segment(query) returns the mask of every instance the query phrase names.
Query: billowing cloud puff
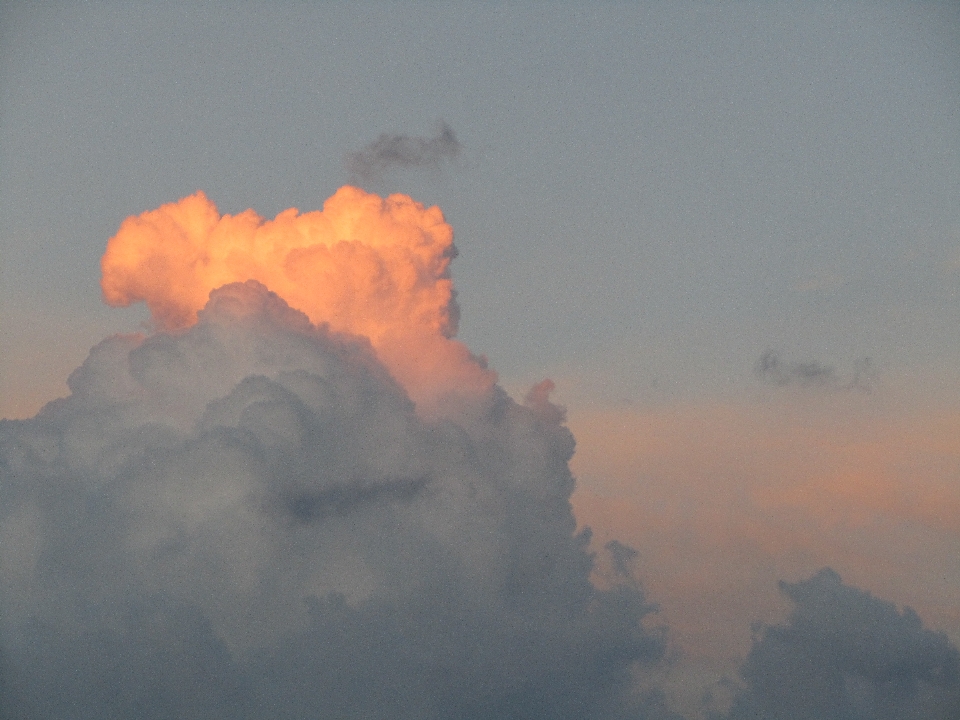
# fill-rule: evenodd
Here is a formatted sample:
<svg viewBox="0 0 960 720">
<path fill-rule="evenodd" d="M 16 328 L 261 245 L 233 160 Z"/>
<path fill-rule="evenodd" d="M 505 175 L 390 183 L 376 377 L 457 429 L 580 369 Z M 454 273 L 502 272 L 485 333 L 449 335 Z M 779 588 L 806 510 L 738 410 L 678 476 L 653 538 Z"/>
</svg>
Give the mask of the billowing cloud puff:
<svg viewBox="0 0 960 720">
<path fill-rule="evenodd" d="M 766 719 L 778 720 L 948 720 L 960 717 L 960 653 L 943 634 L 924 629 L 918 616 L 908 607 L 901 614 L 894 605 L 843 584 L 836 573 L 826 568 L 807 581 L 781 584 L 781 589 L 796 606 L 787 624 L 766 627 L 755 643 L 740 673 L 749 685 L 736 699 L 728 720 Z"/>
<path fill-rule="evenodd" d="M 2 710 L 8 718 L 449 718 L 568 718 L 653 716 L 659 704 L 630 695 L 630 669 L 659 658 L 663 641 L 640 626 L 650 608 L 628 580 L 599 591 L 588 581 L 593 563 L 570 510 L 572 437 L 542 386 L 521 406 L 495 386 L 455 417 L 426 422 L 365 340 L 317 326 L 259 283 L 251 281 L 217 289 L 193 326 L 176 332 L 107 338 L 70 378 L 71 394 L 27 421 L 0 421 L 0 601 L 2 605 Z"/>
<path fill-rule="evenodd" d="M 438 207 L 427 207 L 400 193 L 383 198 L 346 185 L 329 198 L 321 211 L 300 212 L 292 207 L 269 221 L 249 210 L 234 216 L 224 214 L 201 192 L 126 219 L 110 241 L 102 259 L 102 288 L 105 300 L 115 307 L 145 301 L 158 328 L 169 330 L 185 328 L 194 323 L 211 290 L 232 282 L 258 280 L 308 316 L 311 322 L 368 338 L 380 359 L 423 410 L 433 413 L 456 397 L 484 394 L 496 378 L 455 339 L 459 311 L 448 266 L 456 254 L 452 230 Z"/>
</svg>

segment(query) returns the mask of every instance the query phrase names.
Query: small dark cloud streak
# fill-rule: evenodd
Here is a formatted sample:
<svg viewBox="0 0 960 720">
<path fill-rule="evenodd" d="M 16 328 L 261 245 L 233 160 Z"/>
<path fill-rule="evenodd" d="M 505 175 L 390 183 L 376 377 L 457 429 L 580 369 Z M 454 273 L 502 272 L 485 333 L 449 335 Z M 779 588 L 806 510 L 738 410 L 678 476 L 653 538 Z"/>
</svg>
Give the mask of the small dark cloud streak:
<svg viewBox="0 0 960 720">
<path fill-rule="evenodd" d="M 444 161 L 451 162 L 458 158 L 463 148 L 451 127 L 445 123 L 441 123 L 436 134 L 432 137 L 424 137 L 382 133 L 377 139 L 360 150 L 346 155 L 345 166 L 351 177 L 356 180 L 375 182 L 381 180 L 385 172 L 395 168 L 408 169 L 439 169 Z"/>
<path fill-rule="evenodd" d="M 754 366 L 754 373 L 761 381 L 779 387 L 793 386 L 805 389 L 817 388 L 839 390 L 855 390 L 863 392 L 870 392 L 872 388 L 872 368 L 870 358 L 861 358 L 856 364 L 849 380 L 844 382 L 832 366 L 823 364 L 818 361 L 794 362 L 784 362 L 776 351 L 769 349 L 763 353 Z"/>
<path fill-rule="evenodd" d="M 427 477 L 394 479 L 373 483 L 353 482 L 312 493 L 302 493 L 286 499 L 285 508 L 296 521 L 305 523 L 323 519 L 330 516 L 341 516 L 379 501 L 392 502 L 399 502 L 412 499 L 429 481 Z"/>
</svg>

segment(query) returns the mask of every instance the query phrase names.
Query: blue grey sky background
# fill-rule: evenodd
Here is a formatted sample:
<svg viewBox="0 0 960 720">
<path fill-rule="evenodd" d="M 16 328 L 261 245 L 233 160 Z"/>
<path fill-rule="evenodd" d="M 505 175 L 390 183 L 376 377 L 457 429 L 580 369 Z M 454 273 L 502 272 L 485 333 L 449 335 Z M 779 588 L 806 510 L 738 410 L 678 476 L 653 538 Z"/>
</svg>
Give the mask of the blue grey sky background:
<svg viewBox="0 0 960 720">
<path fill-rule="evenodd" d="M 63 378 L 104 333 L 135 328 L 145 313 L 104 308 L 99 298 L 99 256 L 123 218 L 202 189 L 227 213 L 252 208 L 268 218 L 287 207 L 315 208 L 348 178 L 343 159 L 387 132 L 429 137 L 443 120 L 465 148 L 458 161 L 437 171 L 394 170 L 367 186 L 381 193 L 400 191 L 445 210 L 461 253 L 453 268 L 462 306 L 461 338 L 476 352 L 487 354 L 508 387 L 520 388 L 549 373 L 560 380 L 560 394 L 575 401 L 630 402 L 742 391 L 756 382 L 752 367 L 767 348 L 794 362 L 816 361 L 848 374 L 868 356 L 877 375 L 955 375 L 960 309 L 960 14 L 953 3 L 867 3 L 431 4 L 276 3 L 5 3 L 0 18 L 0 196 L 4 412 L 14 403 L 24 415 L 64 389 Z"/>
</svg>

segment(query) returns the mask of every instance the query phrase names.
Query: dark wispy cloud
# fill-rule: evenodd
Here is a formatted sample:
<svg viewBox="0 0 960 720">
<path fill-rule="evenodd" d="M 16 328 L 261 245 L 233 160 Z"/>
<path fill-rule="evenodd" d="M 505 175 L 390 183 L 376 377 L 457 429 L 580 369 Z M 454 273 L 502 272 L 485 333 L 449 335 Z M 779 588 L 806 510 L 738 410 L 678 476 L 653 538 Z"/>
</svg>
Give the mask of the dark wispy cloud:
<svg viewBox="0 0 960 720">
<path fill-rule="evenodd" d="M 427 423 L 362 340 L 321 330 L 252 280 L 216 290 L 196 327 L 174 334 L 112 337 L 99 345 L 70 379 L 71 396 L 50 404 L 33 420 L 0 422 L 0 589 L 2 645 L 0 699 L 5 720 L 137 718 L 164 719 L 361 718 L 668 718 L 657 695 L 634 693 L 630 673 L 662 656 L 663 637 L 640 626 L 652 608 L 628 577 L 604 591 L 590 584 L 593 561 L 570 509 L 572 437 L 544 392 L 520 406 L 495 387 L 463 418 Z M 631 551 L 616 545 L 612 562 L 624 564 Z"/>
<path fill-rule="evenodd" d="M 808 580 L 796 583 L 781 583 L 781 588 L 795 606 L 787 624 L 762 628 L 740 673 L 748 685 L 736 698 L 727 720 L 765 719 L 770 720 L 947 720 L 960 718 L 960 653 L 943 634 L 924 629 L 918 616 L 909 607 L 898 613 L 896 606 L 843 583 L 838 575 L 826 568 Z"/>
<path fill-rule="evenodd" d="M 454 132 L 446 123 L 441 123 L 436 135 L 432 137 L 424 137 L 394 134 L 381 134 L 377 139 L 360 150 L 347 155 L 345 159 L 346 168 L 353 179 L 363 181 L 377 181 L 383 178 L 384 173 L 394 168 L 409 169 L 439 169 L 443 163 L 455 160 L 463 149 Z"/>
<path fill-rule="evenodd" d="M 849 379 L 842 379 L 835 371 L 833 366 L 823 364 L 817 361 L 797 362 L 786 362 L 781 359 L 779 354 L 772 350 L 766 350 L 755 364 L 754 371 L 757 377 L 763 381 L 780 387 L 793 386 L 804 388 L 825 388 L 857 390 L 869 392 L 871 385 L 871 363 L 869 358 L 864 358 L 857 362 Z"/>
</svg>

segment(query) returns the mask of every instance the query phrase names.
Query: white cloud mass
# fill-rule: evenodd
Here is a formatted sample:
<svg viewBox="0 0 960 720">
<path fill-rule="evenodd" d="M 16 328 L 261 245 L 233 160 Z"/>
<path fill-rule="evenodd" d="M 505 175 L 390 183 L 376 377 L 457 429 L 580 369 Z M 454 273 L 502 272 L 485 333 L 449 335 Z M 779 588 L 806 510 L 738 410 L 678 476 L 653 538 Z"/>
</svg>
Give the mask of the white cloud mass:
<svg viewBox="0 0 960 720">
<path fill-rule="evenodd" d="M 456 416 L 427 424 L 363 339 L 329 333 L 253 280 L 215 290 L 197 325 L 182 332 L 107 338 L 70 378 L 71 396 L 48 405 L 32 420 L 0 422 L 0 598 L 3 604 L 2 711 L 6 718 L 482 718 L 564 718 L 661 716 L 659 701 L 630 693 L 630 669 L 661 657 L 663 638 L 640 627 L 651 608 L 630 580 L 603 591 L 591 586 L 587 533 L 576 534 L 569 498 L 574 483 L 567 464 L 575 446 L 559 410 L 537 391 L 521 406 L 496 387 Z"/>
</svg>

